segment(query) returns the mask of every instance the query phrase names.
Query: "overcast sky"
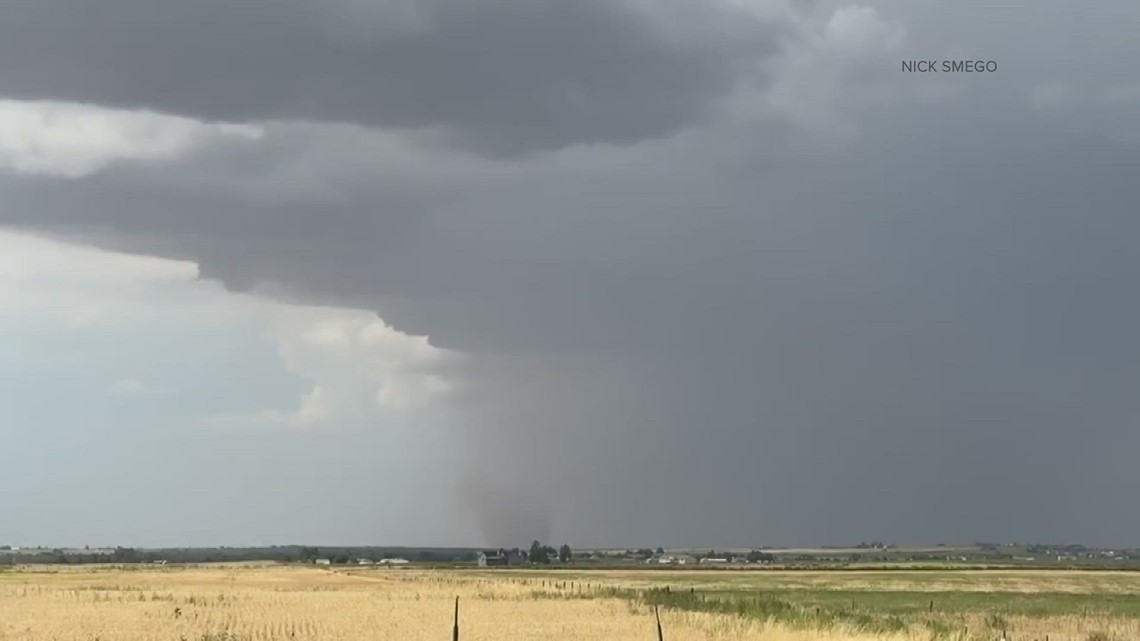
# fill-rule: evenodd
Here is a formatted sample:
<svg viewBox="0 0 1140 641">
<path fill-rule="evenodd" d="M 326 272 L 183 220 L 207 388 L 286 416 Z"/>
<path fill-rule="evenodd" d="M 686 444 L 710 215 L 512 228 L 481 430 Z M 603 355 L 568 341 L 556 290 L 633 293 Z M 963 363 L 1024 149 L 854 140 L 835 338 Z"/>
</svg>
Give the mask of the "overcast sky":
<svg viewBox="0 0 1140 641">
<path fill-rule="evenodd" d="M 1140 2 L 1009 1 L 641 0 L 282 0 L 17 0 L 0 3 L 0 544 L 218 545 L 283 544 L 525 545 L 534 538 L 580 546 L 727 546 L 1028 540 L 1140 546 L 1139 484 L 1140 224 Z M 903 73 L 902 60 L 994 60 L 995 73 Z"/>
</svg>

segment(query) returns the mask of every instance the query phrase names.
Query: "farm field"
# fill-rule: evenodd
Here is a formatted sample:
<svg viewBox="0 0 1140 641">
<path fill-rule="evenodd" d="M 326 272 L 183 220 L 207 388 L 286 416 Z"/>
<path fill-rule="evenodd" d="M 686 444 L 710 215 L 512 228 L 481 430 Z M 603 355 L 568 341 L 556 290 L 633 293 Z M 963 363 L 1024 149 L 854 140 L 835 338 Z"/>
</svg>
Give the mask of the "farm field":
<svg viewBox="0 0 1140 641">
<path fill-rule="evenodd" d="M 471 641 L 557 639 L 566 641 L 655 639 L 653 605 L 659 605 L 665 640 L 770 639 L 774 641 L 998 639 L 1004 631 L 1013 640 L 1087 641 L 1140 639 L 1140 573 L 1037 570 L 861 572 L 723 571 L 434 570 L 411 568 L 327 568 L 269 565 L 219 565 L 215 566 L 41 566 L 0 571 L 0 641 L 331 641 L 375 639 L 446 640 L 451 638 L 454 598 L 460 598 L 460 639 Z"/>
</svg>

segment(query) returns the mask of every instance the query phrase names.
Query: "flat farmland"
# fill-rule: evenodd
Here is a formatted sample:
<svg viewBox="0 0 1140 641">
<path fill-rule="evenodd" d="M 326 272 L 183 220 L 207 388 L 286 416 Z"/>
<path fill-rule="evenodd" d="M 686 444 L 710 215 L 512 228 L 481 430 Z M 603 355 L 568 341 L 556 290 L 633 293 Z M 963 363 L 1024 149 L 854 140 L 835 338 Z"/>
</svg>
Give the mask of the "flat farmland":
<svg viewBox="0 0 1140 641">
<path fill-rule="evenodd" d="M 770 639 L 775 640 L 952 640 L 1013 638 L 1072 641 L 1140 639 L 1140 573 L 1096 571 L 813 571 L 504 570 L 389 568 L 327 568 L 275 565 L 223 565 L 215 566 L 35 566 L 0 572 L 0 641 L 300 641 L 378 639 L 451 639 L 454 598 L 459 597 L 461 640 L 606 639 L 656 639 L 653 606 L 658 606 L 666 640 Z"/>
</svg>

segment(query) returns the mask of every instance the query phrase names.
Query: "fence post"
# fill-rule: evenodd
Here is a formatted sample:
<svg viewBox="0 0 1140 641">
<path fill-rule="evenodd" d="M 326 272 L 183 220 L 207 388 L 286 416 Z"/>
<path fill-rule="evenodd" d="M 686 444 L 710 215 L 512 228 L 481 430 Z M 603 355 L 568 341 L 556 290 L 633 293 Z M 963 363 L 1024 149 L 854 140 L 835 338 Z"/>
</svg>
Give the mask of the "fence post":
<svg viewBox="0 0 1140 641">
<path fill-rule="evenodd" d="M 659 615 L 658 608 L 655 604 L 654 611 L 656 622 L 658 638 L 658 641 L 663 641 L 663 633 L 661 625 Z"/>
<path fill-rule="evenodd" d="M 454 620 L 452 641 L 459 641 L 458 611 L 459 609 L 459 597 L 456 597 L 455 603 Z"/>
</svg>

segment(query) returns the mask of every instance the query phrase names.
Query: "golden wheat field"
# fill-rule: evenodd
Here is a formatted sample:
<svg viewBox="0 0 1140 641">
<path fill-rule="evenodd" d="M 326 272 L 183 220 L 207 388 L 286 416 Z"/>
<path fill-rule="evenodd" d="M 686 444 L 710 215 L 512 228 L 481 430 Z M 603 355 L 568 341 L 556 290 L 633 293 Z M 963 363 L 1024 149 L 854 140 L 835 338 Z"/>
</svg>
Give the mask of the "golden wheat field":
<svg viewBox="0 0 1140 641">
<path fill-rule="evenodd" d="M 642 569 L 612 570 L 581 572 L 562 570 L 553 575 L 564 579 L 633 587 L 650 587 L 663 584 L 694 585 L 704 589 L 797 589 L 873 590 L 877 592 L 919 591 L 930 592 L 957 590 L 970 592 L 1059 593 L 1086 594 L 1091 593 L 1140 594 L 1140 571 L 1007 569 L 951 570 L 784 570 L 780 569 L 750 570 L 699 569 L 687 570 L 646 570 Z M 552 576 L 550 571 L 521 569 L 511 571 L 512 576 L 539 580 Z M 494 570 L 482 571 L 473 570 L 462 573 L 468 576 L 494 577 L 501 574 Z M 374 571 L 351 569 L 347 571 L 368 573 Z"/>
<path fill-rule="evenodd" d="M 649 640 L 657 638 L 652 609 L 629 600 L 576 594 L 564 584 L 553 590 L 555 578 L 529 573 L 398 569 L 334 570 L 300 566 L 230 566 L 174 567 L 38 567 L 0 573 L 0 641 L 334 641 L 386 639 L 446 641 L 451 638 L 454 597 L 460 597 L 460 638 L 467 641 L 592 640 Z M 930 630 L 920 627 L 876 635 L 841 626 L 813 629 L 726 614 L 665 609 L 660 614 L 667 641 L 704 640 L 840 641 L 862 639 L 929 640 Z M 1049 641 L 1087 641 L 1091 630 L 1105 633 L 1108 639 L 1140 639 L 1138 621 L 1125 617 L 1091 617 L 1087 614 L 1032 618 L 1011 616 L 1010 623 L 1024 639 L 1051 637 Z M 607 585 L 647 581 L 646 576 L 635 572 L 574 574 Z M 970 638 L 996 638 L 979 622 Z M 1070 575 L 1057 578 L 1069 587 L 1077 579 Z M 1111 589 L 1122 589 L 1117 577 Z"/>
</svg>

